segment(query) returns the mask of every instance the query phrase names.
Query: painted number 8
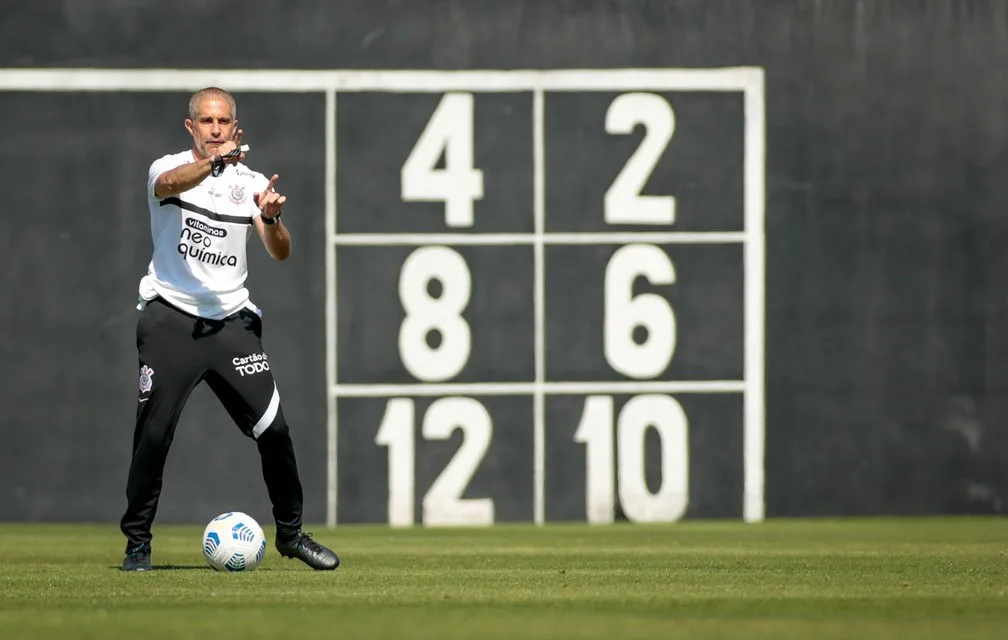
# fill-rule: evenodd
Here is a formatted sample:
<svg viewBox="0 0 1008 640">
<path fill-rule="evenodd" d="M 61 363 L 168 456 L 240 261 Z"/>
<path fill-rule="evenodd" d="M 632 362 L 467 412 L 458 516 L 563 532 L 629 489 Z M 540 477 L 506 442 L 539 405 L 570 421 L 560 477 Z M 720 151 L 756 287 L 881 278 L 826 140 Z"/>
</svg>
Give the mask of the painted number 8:
<svg viewBox="0 0 1008 640">
<path fill-rule="evenodd" d="M 405 315 L 398 336 L 399 353 L 405 368 L 417 379 L 428 382 L 442 381 L 452 378 L 460 372 L 468 360 L 471 347 L 471 330 L 461 315 L 469 303 L 471 292 L 471 276 L 465 260 L 455 251 L 445 246 L 427 246 L 416 249 L 402 264 L 399 281 L 399 296 Z M 435 281 L 440 284 L 440 292 L 432 293 L 431 288 Z"/>
</svg>

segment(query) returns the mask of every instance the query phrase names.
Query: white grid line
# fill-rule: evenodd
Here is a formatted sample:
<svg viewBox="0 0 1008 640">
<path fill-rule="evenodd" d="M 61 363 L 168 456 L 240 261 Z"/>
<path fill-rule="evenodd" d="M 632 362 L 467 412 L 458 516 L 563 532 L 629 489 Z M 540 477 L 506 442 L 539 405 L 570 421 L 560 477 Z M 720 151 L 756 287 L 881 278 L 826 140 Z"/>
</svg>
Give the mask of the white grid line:
<svg viewBox="0 0 1008 640">
<path fill-rule="evenodd" d="M 753 77 L 751 85 L 744 95 L 745 114 L 744 171 L 744 202 L 746 241 L 744 245 L 744 377 L 746 384 L 744 403 L 744 484 L 743 519 L 747 522 L 762 522 L 765 518 L 765 396 L 764 375 L 765 353 L 765 124 L 763 75 L 759 74 Z"/>
<path fill-rule="evenodd" d="M 337 230 L 336 137 L 337 133 L 336 112 L 336 93 L 327 90 L 325 108 L 325 226 L 327 237 L 335 237 Z M 326 338 L 328 345 L 326 352 L 326 375 L 329 387 L 333 387 L 338 383 L 337 322 L 336 247 L 335 243 L 326 243 L 325 257 L 327 282 L 326 293 Z M 326 489 L 326 523 L 329 528 L 336 527 L 338 503 L 338 405 L 333 394 L 327 394 L 326 451 L 327 484 Z"/>
<path fill-rule="evenodd" d="M 597 381 L 575 382 L 507 382 L 491 383 L 477 382 L 473 383 L 387 384 L 338 384 L 330 389 L 330 393 L 342 397 L 347 397 L 438 396 L 464 395 L 469 396 L 530 395 L 538 392 L 547 395 L 570 395 L 663 393 L 716 394 L 737 394 L 745 391 L 745 382 L 741 380 L 713 380 L 709 381 Z"/>
<path fill-rule="evenodd" d="M 343 246 L 415 246 L 431 244 L 456 245 L 512 245 L 589 245 L 638 243 L 657 244 L 742 244 L 747 240 L 746 232 L 653 232 L 641 231 L 619 232 L 545 232 L 537 231 L 532 233 L 368 233 L 339 234 L 331 238 L 335 244 Z"/>
<path fill-rule="evenodd" d="M 464 71 L 395 70 L 211 69 L 54 68 L 44 69 L 0 68 L 0 90 L 60 92 L 73 91 L 171 91 L 190 92 L 202 86 L 224 86 L 235 92 L 302 93 L 327 91 L 346 92 L 530 92 L 538 89 L 550 91 L 719 91 L 730 92 L 743 91 L 762 83 L 762 70 L 750 66 L 700 69 L 640 69 L 496 70 Z"/>
<path fill-rule="evenodd" d="M 544 393 L 545 371 L 545 233 L 545 138 L 544 123 L 545 111 L 544 104 L 545 96 L 541 90 L 536 90 L 533 95 L 533 178 L 534 240 L 534 345 L 535 387 L 533 401 L 534 408 L 533 425 L 534 429 L 533 458 L 534 491 L 533 500 L 533 522 L 538 525 L 545 524 L 545 400 Z"/>
</svg>

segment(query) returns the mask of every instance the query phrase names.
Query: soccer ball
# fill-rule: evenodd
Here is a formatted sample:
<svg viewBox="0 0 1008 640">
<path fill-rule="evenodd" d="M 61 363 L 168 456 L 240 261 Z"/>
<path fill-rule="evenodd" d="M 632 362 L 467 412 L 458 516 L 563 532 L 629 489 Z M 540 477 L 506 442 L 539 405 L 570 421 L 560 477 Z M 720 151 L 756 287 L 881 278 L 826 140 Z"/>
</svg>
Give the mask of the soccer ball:
<svg viewBox="0 0 1008 640">
<path fill-rule="evenodd" d="M 216 517 L 208 523 L 203 535 L 203 555 L 209 566 L 218 571 L 238 572 L 254 570 L 264 558 L 267 545 L 263 530 L 256 520 L 247 514 L 239 512 L 227 512 Z"/>
</svg>

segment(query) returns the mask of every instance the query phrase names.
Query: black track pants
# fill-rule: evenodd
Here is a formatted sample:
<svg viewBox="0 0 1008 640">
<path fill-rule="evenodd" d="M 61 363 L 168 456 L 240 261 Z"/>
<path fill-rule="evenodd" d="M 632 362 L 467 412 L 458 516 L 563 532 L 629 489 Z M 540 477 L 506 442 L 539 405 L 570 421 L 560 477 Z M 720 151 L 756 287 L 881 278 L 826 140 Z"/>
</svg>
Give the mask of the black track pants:
<svg viewBox="0 0 1008 640">
<path fill-rule="evenodd" d="M 254 312 L 243 310 L 223 320 L 205 320 L 187 314 L 157 298 L 145 307 L 137 325 L 137 342 L 140 370 L 140 387 L 131 461 L 126 490 L 128 505 L 120 523 L 129 546 L 150 542 L 152 525 L 161 491 L 165 462 L 181 412 L 193 389 L 205 380 L 243 434 L 255 440 L 261 459 L 263 475 L 272 504 L 278 537 L 297 531 L 301 525 L 303 496 L 291 437 L 281 409 L 279 395 L 261 343 L 262 320 Z"/>
</svg>

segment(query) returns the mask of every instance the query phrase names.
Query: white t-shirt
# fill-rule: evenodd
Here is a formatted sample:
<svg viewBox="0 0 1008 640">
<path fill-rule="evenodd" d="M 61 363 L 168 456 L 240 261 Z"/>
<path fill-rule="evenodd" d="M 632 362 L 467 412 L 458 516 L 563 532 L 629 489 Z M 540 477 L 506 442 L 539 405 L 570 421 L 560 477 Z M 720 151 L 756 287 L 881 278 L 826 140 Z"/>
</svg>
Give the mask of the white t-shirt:
<svg viewBox="0 0 1008 640">
<path fill-rule="evenodd" d="M 228 165 L 219 177 L 209 176 L 188 191 L 158 200 L 154 194 L 155 181 L 160 174 L 183 164 L 196 161 L 190 150 L 157 158 L 150 166 L 147 187 L 153 250 L 147 273 L 139 282 L 139 310 L 150 300 L 158 296 L 187 313 L 210 319 L 223 318 L 243 308 L 262 313 L 250 300 L 248 291 L 244 285 L 247 275 L 246 246 L 253 229 L 253 219 L 260 213 L 253 200 L 253 194 L 268 187 L 268 178 L 242 164 Z"/>
</svg>

